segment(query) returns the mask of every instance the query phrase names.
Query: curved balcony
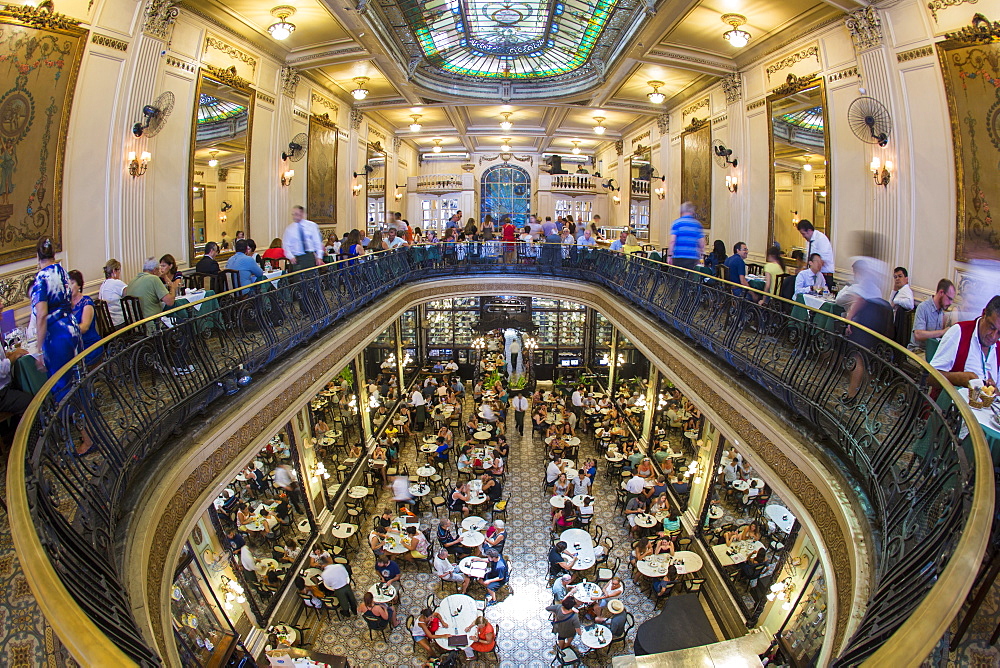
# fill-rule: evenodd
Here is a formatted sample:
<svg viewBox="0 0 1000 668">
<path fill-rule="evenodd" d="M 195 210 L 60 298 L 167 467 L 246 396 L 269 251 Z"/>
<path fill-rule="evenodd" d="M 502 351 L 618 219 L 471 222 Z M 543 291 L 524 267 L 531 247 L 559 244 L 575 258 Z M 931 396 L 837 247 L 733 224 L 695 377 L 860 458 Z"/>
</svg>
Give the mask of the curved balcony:
<svg viewBox="0 0 1000 668">
<path fill-rule="evenodd" d="M 338 262 L 260 285 L 271 289 L 244 296 L 235 291 L 221 295 L 219 310 L 181 308 L 170 310 L 171 328 L 156 326 L 161 317 L 147 319 L 102 341 L 107 353 L 102 364 L 85 369 L 82 354 L 47 382 L 19 425 L 7 475 L 12 535 L 30 585 L 44 614 L 76 659 L 83 665 L 160 665 L 161 659 L 134 617 L 115 547 L 129 487 L 141 483 L 151 461 L 172 455 L 165 443 L 208 406 L 224 396 L 238 394 L 248 377 L 267 372 L 292 351 L 401 285 L 454 277 L 513 275 L 566 279 L 596 287 L 699 346 L 720 365 L 735 372 L 825 437 L 825 454 L 852 484 L 853 502 L 865 510 L 870 528 L 865 547 L 872 564 L 863 609 L 842 604 L 838 629 L 851 631 L 838 642 L 836 665 L 919 664 L 944 632 L 972 585 L 988 541 L 994 498 L 992 464 L 982 433 L 963 399 L 925 362 L 883 338 L 867 349 L 843 336 L 831 322 L 845 322 L 827 313 L 811 312 L 806 320 L 790 316 L 790 303 L 773 298 L 763 306 L 734 295 L 732 285 L 701 274 L 600 250 L 573 252 L 565 259 L 560 246 L 511 250 L 489 243 L 414 247 L 376 255 L 352 267 Z M 84 459 L 71 455 L 83 429 L 98 443 L 98 454 Z M 941 381 L 952 403 L 945 409 L 928 394 L 927 377 Z M 851 569 L 850 545 L 840 544 L 833 558 L 836 566 Z M 972 425 L 970 451 L 958 439 L 965 424 Z M 70 381 L 58 399 L 51 391 L 60 377 Z M 864 380 L 848 389 L 848 377 L 860 367 Z M 175 376 L 170 370 L 191 365 L 194 371 Z"/>
</svg>

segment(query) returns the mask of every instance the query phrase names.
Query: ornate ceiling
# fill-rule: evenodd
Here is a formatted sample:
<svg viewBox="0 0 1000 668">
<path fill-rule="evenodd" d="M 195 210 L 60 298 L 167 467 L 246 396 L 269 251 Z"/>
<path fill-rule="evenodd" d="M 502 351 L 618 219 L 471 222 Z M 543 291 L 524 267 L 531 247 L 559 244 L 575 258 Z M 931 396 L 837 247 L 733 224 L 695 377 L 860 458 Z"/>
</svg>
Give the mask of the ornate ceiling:
<svg viewBox="0 0 1000 668">
<path fill-rule="evenodd" d="M 496 151 L 506 138 L 517 152 L 570 151 L 575 140 L 586 154 L 604 142 L 614 141 L 657 116 L 692 101 L 724 77 L 786 45 L 815 28 L 844 18 L 845 12 L 864 6 L 862 0 L 411 0 L 297 0 L 293 21 L 299 28 L 280 43 L 265 30 L 273 21 L 272 4 L 261 0 L 186 0 L 185 9 L 223 23 L 278 57 L 345 103 L 365 112 L 375 122 L 425 151 L 440 137 L 445 150 Z M 721 36 L 729 27 L 721 19 L 726 13 L 744 14 L 751 42 L 738 49 Z M 368 96 L 363 102 L 351 99 L 356 77 L 367 77 Z M 654 104 L 648 99 L 649 81 L 663 82 L 664 103 Z M 511 112 L 512 130 L 500 130 L 500 113 Z M 595 117 L 603 117 L 604 135 L 594 134 Z M 420 131 L 411 132 L 412 114 L 419 114 Z"/>
</svg>

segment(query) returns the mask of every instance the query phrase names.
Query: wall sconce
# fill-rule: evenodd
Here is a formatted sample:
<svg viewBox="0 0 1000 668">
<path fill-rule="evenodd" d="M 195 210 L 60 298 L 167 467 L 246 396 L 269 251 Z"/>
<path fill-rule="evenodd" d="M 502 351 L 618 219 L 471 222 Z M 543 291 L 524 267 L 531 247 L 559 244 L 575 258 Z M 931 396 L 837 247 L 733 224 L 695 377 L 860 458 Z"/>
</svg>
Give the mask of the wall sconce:
<svg viewBox="0 0 1000 668">
<path fill-rule="evenodd" d="M 537 346 L 537 339 L 530 337 L 526 337 L 524 341 L 524 346 L 526 350 L 530 351 L 534 350 Z"/>
<path fill-rule="evenodd" d="M 661 186 L 654 189 L 654 194 L 656 195 L 657 199 L 661 200 L 665 199 L 665 187 Z"/>
<path fill-rule="evenodd" d="M 358 196 L 362 189 L 362 185 L 355 180 L 354 184 L 352 186 L 352 196 Z"/>
<path fill-rule="evenodd" d="M 134 178 L 142 175 L 146 173 L 148 165 L 151 160 L 151 155 L 148 151 L 143 151 L 138 158 L 136 152 L 132 151 L 128 153 L 128 173 Z"/>
<path fill-rule="evenodd" d="M 243 587 L 239 583 L 234 581 L 225 575 L 222 575 L 220 587 L 224 595 L 224 606 L 227 611 L 233 609 L 236 604 L 242 604 L 246 602 L 245 592 Z"/>
<path fill-rule="evenodd" d="M 618 205 L 621 203 L 621 197 L 617 194 L 613 194 L 612 196 L 612 200 L 613 204 Z"/>
<path fill-rule="evenodd" d="M 399 192 L 401 188 L 405 189 L 406 185 L 396 185 L 396 190 L 394 194 L 394 200 L 398 201 L 403 198 L 403 192 Z"/>
<path fill-rule="evenodd" d="M 738 190 L 738 176 L 726 175 L 725 179 L 726 183 L 727 190 L 732 193 L 736 193 Z"/>
<path fill-rule="evenodd" d="M 874 157 L 869 165 L 876 185 L 887 187 L 891 179 L 891 174 L 893 167 L 892 161 L 886 160 L 883 165 L 878 157 Z"/>
<path fill-rule="evenodd" d="M 771 601 L 778 600 L 783 601 L 782 609 L 786 611 L 791 610 L 793 604 L 791 599 L 795 589 L 795 585 L 792 581 L 791 577 L 786 577 L 784 580 L 774 583 L 770 586 L 770 592 L 766 596 L 767 600 Z"/>
<path fill-rule="evenodd" d="M 287 170 L 282 173 L 280 180 L 282 186 L 290 186 L 290 185 L 295 174 L 294 170 Z"/>
</svg>

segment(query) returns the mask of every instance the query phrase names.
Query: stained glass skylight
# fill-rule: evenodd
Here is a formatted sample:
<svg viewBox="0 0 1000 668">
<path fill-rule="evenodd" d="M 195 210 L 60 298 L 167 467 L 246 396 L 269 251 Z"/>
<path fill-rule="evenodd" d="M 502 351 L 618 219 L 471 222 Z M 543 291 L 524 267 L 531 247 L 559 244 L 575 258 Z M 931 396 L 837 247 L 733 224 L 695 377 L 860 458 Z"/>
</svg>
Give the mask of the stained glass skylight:
<svg viewBox="0 0 1000 668">
<path fill-rule="evenodd" d="M 824 120 L 822 107 L 816 107 L 792 113 L 781 115 L 782 120 L 792 125 L 809 130 L 822 133 L 824 129 Z"/>
<path fill-rule="evenodd" d="M 588 61 L 603 30 L 610 20 L 618 0 L 524 0 L 513 2 L 489 0 L 403 0 L 399 6 L 429 64 L 451 73 L 487 79 L 526 79 L 566 74 L 579 68 Z"/>
<path fill-rule="evenodd" d="M 248 110 L 246 106 L 237 103 L 224 100 L 202 93 L 200 96 L 197 121 L 199 124 L 216 122 L 229 119 L 246 114 Z"/>
</svg>

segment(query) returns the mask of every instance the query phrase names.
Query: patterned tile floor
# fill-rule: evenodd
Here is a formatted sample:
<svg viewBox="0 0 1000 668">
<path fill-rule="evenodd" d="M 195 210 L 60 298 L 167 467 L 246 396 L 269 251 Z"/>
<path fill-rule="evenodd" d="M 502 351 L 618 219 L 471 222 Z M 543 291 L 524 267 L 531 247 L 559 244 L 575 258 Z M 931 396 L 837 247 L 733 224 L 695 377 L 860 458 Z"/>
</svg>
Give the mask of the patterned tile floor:
<svg viewBox="0 0 1000 668">
<path fill-rule="evenodd" d="M 513 494 L 508 516 L 508 537 L 504 553 L 510 565 L 512 594 L 501 594 L 501 601 L 488 609 L 486 615 L 498 629 L 498 653 L 501 666 L 548 666 L 554 657 L 551 628 L 545 608 L 552 600 L 548 587 L 549 509 L 548 496 L 541 487 L 545 461 L 544 443 L 536 436 L 520 438 L 514 428 L 513 417 L 508 417 L 508 433 L 511 450 L 505 493 Z M 405 622 L 392 632 L 387 644 L 377 635 L 373 643 L 362 620 L 318 622 L 309 616 L 314 630 L 313 648 L 318 651 L 352 656 L 357 664 L 374 667 L 421 666 L 425 657 L 420 647 L 414 653 Z M 436 593 L 440 597 L 452 592 L 451 585 L 445 590 L 431 573 L 406 565 L 403 578 L 405 589 L 398 612 L 401 623 L 410 614 L 418 614 L 428 593 Z M 630 542 L 626 531 L 616 519 L 613 502 L 607 502 L 609 484 L 605 478 L 602 458 L 595 486 L 596 505 L 595 519 L 616 542 L 611 556 L 620 556 L 625 563 Z M 639 625 L 654 614 L 652 601 L 632 583 L 624 563 L 620 571 L 625 587 L 623 601 Z M 371 550 L 361 548 L 353 559 L 354 588 L 359 597 L 376 580 Z M 610 666 L 610 658 L 605 654 L 586 656 L 585 666 Z M 425 511 L 421 523 L 430 536 L 437 527 L 436 517 Z M 592 440 L 585 436 L 581 448 L 581 459 L 594 454 Z M 632 653 L 633 630 L 626 648 L 616 644 L 615 654 Z M 482 588 L 472 584 L 468 592 L 479 601 L 484 598 Z M 403 454 L 403 462 L 415 462 L 413 447 L 409 445 Z M 477 658 L 473 665 L 494 665 L 494 658 Z M 383 491 L 378 508 L 389 497 Z M 578 650 L 585 649 L 577 642 Z"/>
</svg>

